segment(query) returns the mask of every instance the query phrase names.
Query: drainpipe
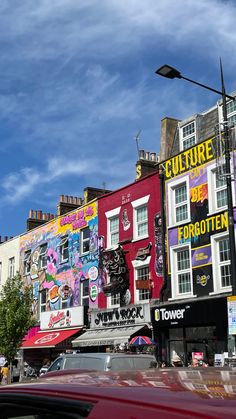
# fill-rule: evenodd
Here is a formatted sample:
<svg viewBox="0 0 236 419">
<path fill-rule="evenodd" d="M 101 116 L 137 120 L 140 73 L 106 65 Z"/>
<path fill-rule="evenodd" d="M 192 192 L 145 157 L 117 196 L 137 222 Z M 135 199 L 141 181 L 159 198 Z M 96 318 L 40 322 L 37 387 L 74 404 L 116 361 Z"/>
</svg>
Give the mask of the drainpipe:
<svg viewBox="0 0 236 419">
<path fill-rule="evenodd" d="M 160 194 L 161 212 L 162 232 L 162 246 L 163 266 L 163 270 L 162 268 L 163 276 L 163 283 L 162 287 L 160 291 L 160 301 L 163 302 L 164 296 L 164 292 L 167 287 L 167 274 L 168 274 L 167 269 L 167 265 L 166 244 L 166 226 L 165 205 L 165 185 L 163 168 L 162 168 L 160 164 L 159 169 L 160 189 Z"/>
</svg>

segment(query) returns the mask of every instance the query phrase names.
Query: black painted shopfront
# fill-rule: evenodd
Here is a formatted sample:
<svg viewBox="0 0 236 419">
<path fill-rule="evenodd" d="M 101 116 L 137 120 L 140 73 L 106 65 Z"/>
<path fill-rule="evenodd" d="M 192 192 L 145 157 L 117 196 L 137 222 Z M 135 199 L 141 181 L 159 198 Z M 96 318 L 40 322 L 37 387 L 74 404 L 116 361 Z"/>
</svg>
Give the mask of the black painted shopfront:
<svg viewBox="0 0 236 419">
<path fill-rule="evenodd" d="M 221 298 L 211 298 L 199 300 L 195 302 L 176 303 L 160 305 L 152 308 L 151 313 L 151 317 L 153 328 L 154 338 L 157 343 L 157 356 L 159 361 L 170 364 L 173 353 L 177 353 L 186 367 L 191 360 L 193 352 L 203 352 L 204 358 L 210 365 L 213 365 L 215 353 L 221 353 L 227 351 L 227 330 L 228 326 L 227 319 L 227 297 Z"/>
</svg>

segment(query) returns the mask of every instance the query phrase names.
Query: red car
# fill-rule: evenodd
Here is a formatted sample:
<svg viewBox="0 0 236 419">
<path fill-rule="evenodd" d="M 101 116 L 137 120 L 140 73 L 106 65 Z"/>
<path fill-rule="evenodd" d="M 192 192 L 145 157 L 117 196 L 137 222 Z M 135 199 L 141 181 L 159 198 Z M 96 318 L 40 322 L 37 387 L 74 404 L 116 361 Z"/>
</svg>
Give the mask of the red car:
<svg viewBox="0 0 236 419">
<path fill-rule="evenodd" d="M 0 387 L 0 419 L 79 419 L 83 418 L 96 419 L 117 419 L 198 418 L 236 418 L 236 372 L 228 367 L 228 369 L 208 367 L 204 369 L 198 368 L 194 369 L 186 368 L 167 370 L 163 369 L 139 371 L 105 372 L 71 370 L 50 373 L 37 380 L 27 383 Z"/>
</svg>

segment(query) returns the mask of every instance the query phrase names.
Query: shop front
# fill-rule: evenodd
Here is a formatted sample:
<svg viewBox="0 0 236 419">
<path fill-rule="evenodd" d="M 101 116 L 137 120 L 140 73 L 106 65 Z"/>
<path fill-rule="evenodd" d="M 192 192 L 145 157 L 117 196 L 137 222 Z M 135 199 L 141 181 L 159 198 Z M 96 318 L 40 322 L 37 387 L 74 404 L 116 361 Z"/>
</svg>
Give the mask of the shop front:
<svg viewBox="0 0 236 419">
<path fill-rule="evenodd" d="M 40 328 L 34 336 L 24 339 L 21 347 L 24 351 L 24 361 L 35 366 L 41 366 L 44 359 L 54 360 L 60 353 L 72 350 L 72 340 L 77 336 L 83 332 L 84 325 L 84 307 L 82 306 L 61 310 L 42 312 L 40 318 Z"/>
<path fill-rule="evenodd" d="M 121 348 L 127 346 L 130 339 L 137 335 L 143 335 L 152 337 L 152 330 L 150 320 L 150 311 L 149 304 L 140 304 L 110 309 L 98 310 L 93 310 L 91 313 L 91 328 L 81 335 L 72 341 L 72 346 L 75 348 L 79 348 L 85 352 L 97 352 L 112 351 L 119 347 Z"/>
<path fill-rule="evenodd" d="M 158 361 L 164 362 L 168 365 L 175 353 L 179 356 L 185 366 L 189 364 L 194 356 L 201 356 L 209 365 L 213 365 L 214 359 L 214 355 L 227 351 L 227 300 L 225 296 L 221 298 L 207 299 L 191 302 L 160 305 L 152 308 L 151 313 L 152 322 L 155 341 L 158 342 L 157 351 L 158 349 Z"/>
</svg>

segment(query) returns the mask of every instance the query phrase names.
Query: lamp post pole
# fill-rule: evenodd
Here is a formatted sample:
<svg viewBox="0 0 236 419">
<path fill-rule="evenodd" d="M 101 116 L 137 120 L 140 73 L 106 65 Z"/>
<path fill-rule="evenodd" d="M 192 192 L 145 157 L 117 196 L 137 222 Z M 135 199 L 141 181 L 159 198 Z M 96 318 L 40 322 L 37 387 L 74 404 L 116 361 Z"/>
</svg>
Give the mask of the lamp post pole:
<svg viewBox="0 0 236 419">
<path fill-rule="evenodd" d="M 226 185 L 227 187 L 227 195 L 228 217 L 229 240 L 230 254 L 231 263 L 230 266 L 231 282 L 232 288 L 232 295 L 235 296 L 236 294 L 236 256 L 235 239 L 234 216 L 233 204 L 232 193 L 231 165 L 230 143 L 228 122 L 227 113 L 227 109 L 225 89 L 223 76 L 222 65 L 221 66 L 221 72 L 222 94 L 222 106 L 223 114 L 224 136 L 225 158 Z"/>
<path fill-rule="evenodd" d="M 176 69 L 168 65 L 165 65 L 156 70 L 156 74 L 157 74 L 170 79 L 177 78 L 184 79 L 190 82 L 206 89 L 212 91 L 221 95 L 222 99 L 222 105 L 224 124 L 224 135 L 225 157 L 226 186 L 227 190 L 227 199 L 228 225 L 229 237 L 230 259 L 230 271 L 232 290 L 232 295 L 236 297 L 236 255 L 235 238 L 234 219 L 234 215 L 232 193 L 231 165 L 230 143 L 228 122 L 227 115 L 227 109 L 226 98 L 233 100 L 236 98 L 225 93 L 223 74 L 221 61 L 220 60 L 221 78 L 222 89 L 223 90 L 219 91 L 210 87 L 188 78 L 184 76 Z"/>
</svg>

